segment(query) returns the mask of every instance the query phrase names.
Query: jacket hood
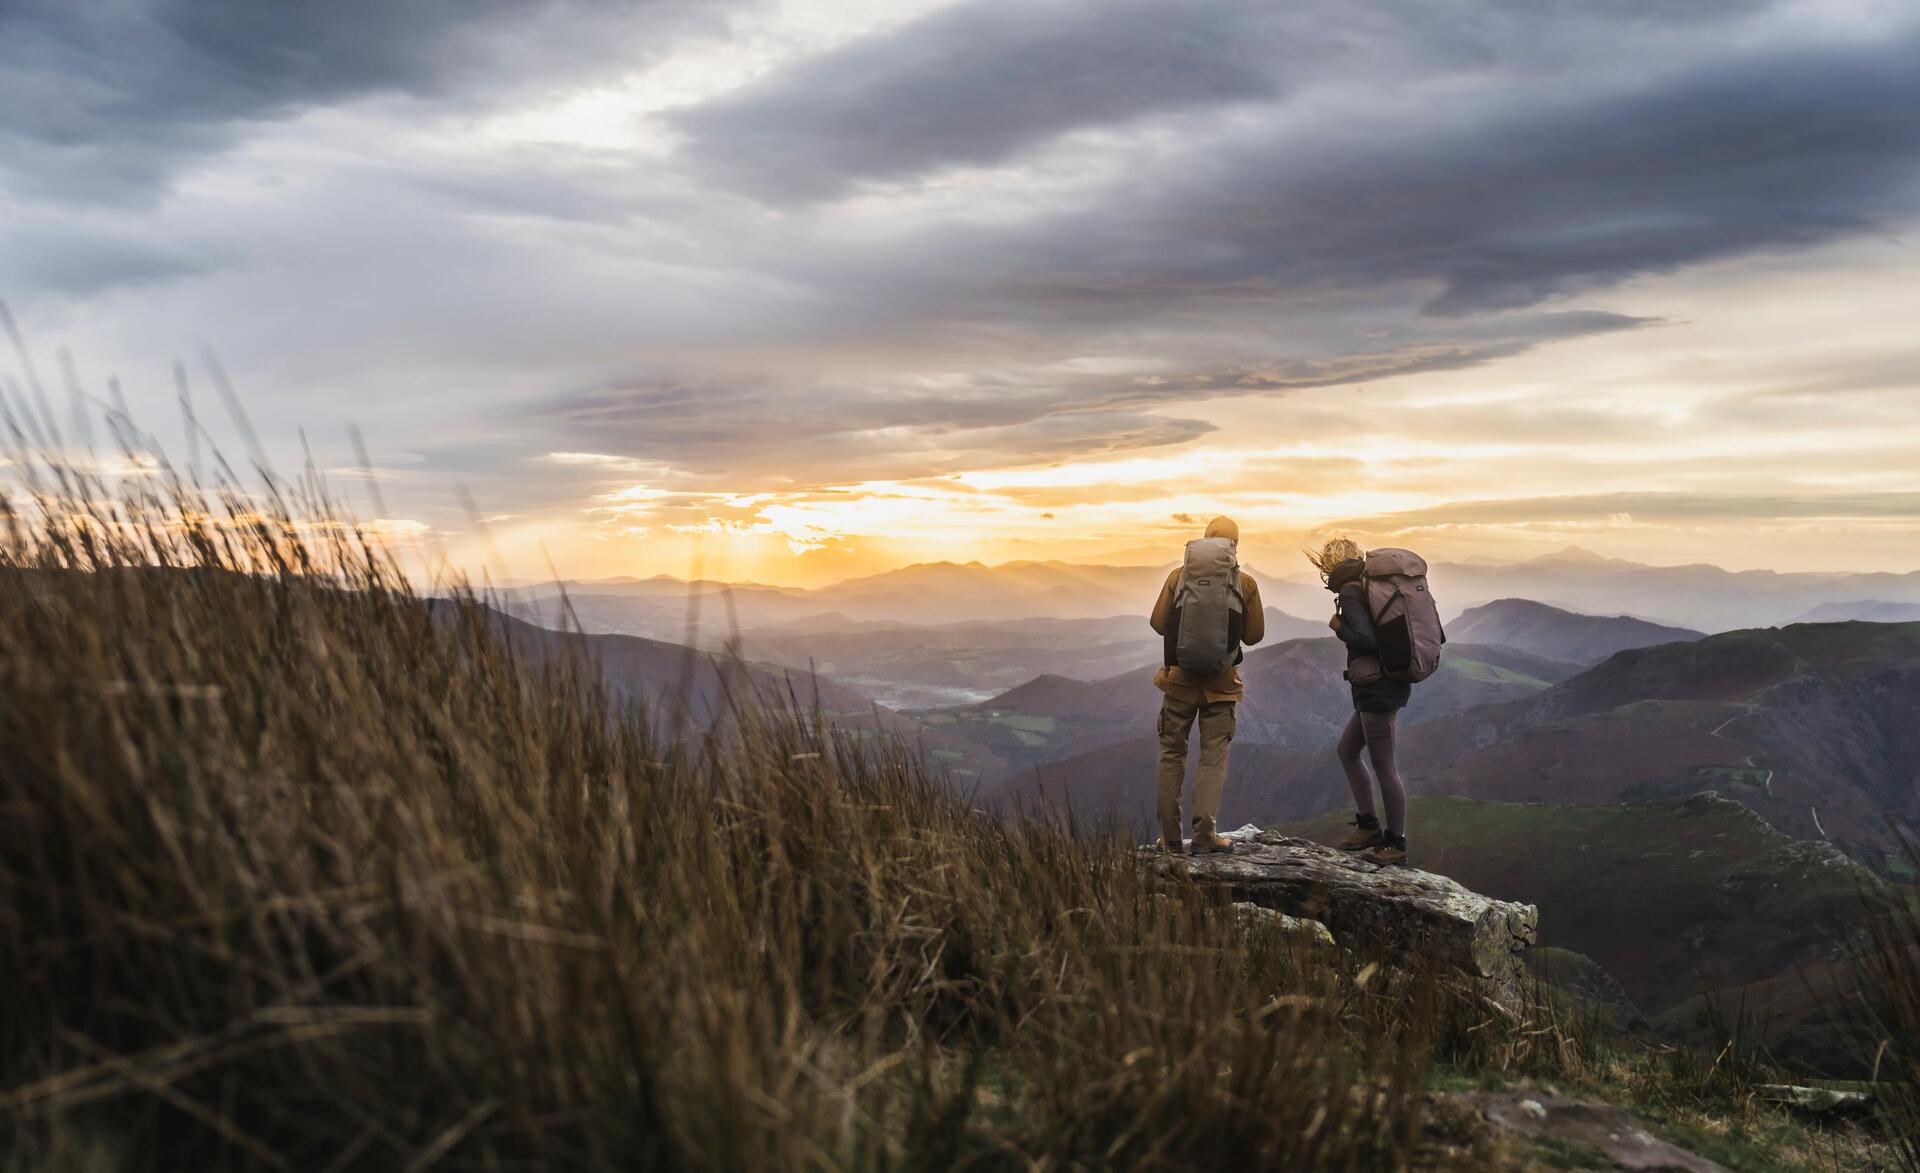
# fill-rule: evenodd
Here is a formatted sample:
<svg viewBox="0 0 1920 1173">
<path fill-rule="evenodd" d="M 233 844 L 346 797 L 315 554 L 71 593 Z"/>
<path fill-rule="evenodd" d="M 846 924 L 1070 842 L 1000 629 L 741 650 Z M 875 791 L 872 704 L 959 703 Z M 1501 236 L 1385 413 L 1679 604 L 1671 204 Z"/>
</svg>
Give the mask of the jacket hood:
<svg viewBox="0 0 1920 1173">
<path fill-rule="evenodd" d="M 1233 519 L 1225 516 L 1220 516 L 1213 519 L 1207 526 L 1203 536 L 1207 538 L 1224 538 L 1237 544 L 1240 535 L 1237 524 Z"/>
<path fill-rule="evenodd" d="M 1326 583 L 1327 589 L 1336 593 L 1344 586 L 1361 578 L 1363 574 L 1366 564 L 1362 559 L 1350 559 L 1337 564 L 1328 575 Z"/>
</svg>

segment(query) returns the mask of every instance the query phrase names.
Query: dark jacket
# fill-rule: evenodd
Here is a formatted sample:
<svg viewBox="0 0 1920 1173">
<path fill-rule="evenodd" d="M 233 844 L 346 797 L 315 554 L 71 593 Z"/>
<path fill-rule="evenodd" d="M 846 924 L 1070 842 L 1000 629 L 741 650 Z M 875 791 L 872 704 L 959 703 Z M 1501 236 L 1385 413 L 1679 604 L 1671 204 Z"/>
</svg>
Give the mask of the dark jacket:
<svg viewBox="0 0 1920 1173">
<path fill-rule="evenodd" d="M 1341 622 L 1334 634 L 1346 645 L 1349 665 L 1361 655 L 1375 652 L 1373 621 L 1365 597 L 1365 588 L 1361 581 L 1362 564 L 1357 560 L 1336 566 L 1327 586 L 1335 592 L 1337 609 Z M 1370 682 L 1349 684 L 1356 711 L 1376 713 L 1394 712 L 1406 706 L 1411 698 L 1412 684 L 1384 677 Z"/>
</svg>

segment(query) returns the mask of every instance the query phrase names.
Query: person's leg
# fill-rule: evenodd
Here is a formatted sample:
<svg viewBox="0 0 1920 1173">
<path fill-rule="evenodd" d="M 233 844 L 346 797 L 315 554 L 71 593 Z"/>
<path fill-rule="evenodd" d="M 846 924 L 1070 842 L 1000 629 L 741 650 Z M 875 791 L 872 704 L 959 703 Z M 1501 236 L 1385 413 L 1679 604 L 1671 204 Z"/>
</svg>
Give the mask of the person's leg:
<svg viewBox="0 0 1920 1173">
<path fill-rule="evenodd" d="M 1360 715 L 1357 711 L 1349 720 L 1337 744 L 1337 754 L 1348 780 L 1356 807 L 1355 830 L 1337 845 L 1342 851 L 1359 852 L 1378 845 L 1383 837 L 1379 821 L 1375 813 L 1372 781 L 1360 759 L 1367 742 Z"/>
<path fill-rule="evenodd" d="M 1199 707 L 1164 694 L 1158 721 L 1159 753 L 1156 780 L 1156 807 L 1163 845 L 1170 851 L 1179 851 L 1182 843 L 1180 801 L 1184 784 L 1188 739 Z"/>
<path fill-rule="evenodd" d="M 1205 840 L 1208 847 L 1218 849 L 1216 825 L 1227 769 L 1229 749 L 1237 722 L 1235 701 L 1217 701 L 1205 704 L 1199 712 L 1200 752 L 1196 772 L 1193 826 L 1196 851 Z"/>
<path fill-rule="evenodd" d="M 1364 816 L 1373 815 L 1375 808 L 1372 794 L 1373 784 L 1361 759 L 1367 740 L 1362 721 L 1362 714 L 1355 712 L 1345 727 L 1337 743 L 1336 751 L 1349 783 L 1357 812 Z"/>
<path fill-rule="evenodd" d="M 1396 744 L 1397 712 L 1359 714 L 1366 745 L 1381 792 L 1388 832 L 1397 838 L 1405 835 L 1406 791 L 1397 767 Z"/>
</svg>

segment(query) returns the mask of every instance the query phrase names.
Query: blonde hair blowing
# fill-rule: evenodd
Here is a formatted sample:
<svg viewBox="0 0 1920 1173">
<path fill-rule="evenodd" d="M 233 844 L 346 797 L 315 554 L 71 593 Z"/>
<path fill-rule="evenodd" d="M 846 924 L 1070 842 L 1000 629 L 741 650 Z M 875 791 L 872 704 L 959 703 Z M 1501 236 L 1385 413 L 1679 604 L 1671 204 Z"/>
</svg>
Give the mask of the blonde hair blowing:
<svg viewBox="0 0 1920 1173">
<path fill-rule="evenodd" d="M 1339 537 L 1327 540 L 1318 551 L 1312 550 L 1304 551 L 1308 560 L 1319 572 L 1323 583 L 1329 580 L 1332 572 L 1340 563 L 1363 558 L 1365 553 L 1360 546 L 1349 538 Z"/>
</svg>

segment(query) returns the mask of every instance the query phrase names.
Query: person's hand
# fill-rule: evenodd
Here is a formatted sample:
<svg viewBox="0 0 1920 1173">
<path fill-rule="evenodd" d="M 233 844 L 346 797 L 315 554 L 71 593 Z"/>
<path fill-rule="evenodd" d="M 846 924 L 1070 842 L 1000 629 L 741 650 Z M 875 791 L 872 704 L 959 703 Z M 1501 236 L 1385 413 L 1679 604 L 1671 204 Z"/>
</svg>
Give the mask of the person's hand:
<svg viewBox="0 0 1920 1173">
<path fill-rule="evenodd" d="M 1337 613 L 1329 619 L 1328 625 L 1331 630 L 1338 631 L 1341 626 L 1341 618 Z"/>
</svg>

